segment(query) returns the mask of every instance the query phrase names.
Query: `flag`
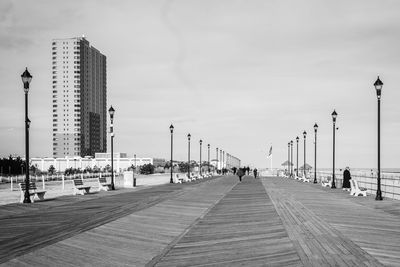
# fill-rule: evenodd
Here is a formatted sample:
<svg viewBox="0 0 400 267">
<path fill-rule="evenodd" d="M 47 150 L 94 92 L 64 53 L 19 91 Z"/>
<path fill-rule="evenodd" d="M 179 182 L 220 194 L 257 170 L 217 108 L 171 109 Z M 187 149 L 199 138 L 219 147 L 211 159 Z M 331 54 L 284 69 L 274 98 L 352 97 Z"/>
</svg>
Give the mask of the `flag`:
<svg viewBox="0 0 400 267">
<path fill-rule="evenodd" d="M 272 156 L 272 145 L 269 150 L 268 158 Z"/>
</svg>

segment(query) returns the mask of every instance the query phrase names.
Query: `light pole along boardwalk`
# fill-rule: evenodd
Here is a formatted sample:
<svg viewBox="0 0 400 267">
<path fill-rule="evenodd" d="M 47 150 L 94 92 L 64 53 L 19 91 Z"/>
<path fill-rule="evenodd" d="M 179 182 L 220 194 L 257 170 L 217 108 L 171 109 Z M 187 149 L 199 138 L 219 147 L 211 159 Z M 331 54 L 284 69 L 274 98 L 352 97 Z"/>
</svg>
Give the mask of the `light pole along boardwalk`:
<svg viewBox="0 0 400 267">
<path fill-rule="evenodd" d="M 80 197 L 64 197 L 46 202 L 39 202 L 28 206 L 19 204 L 0 206 L 0 223 L 2 230 L 0 237 L 0 262 L 5 266 L 196 266 L 263 266 L 400 266 L 400 209 L 397 201 L 386 200 L 377 204 L 372 195 L 366 198 L 349 196 L 347 192 L 322 187 L 317 184 L 304 183 L 289 179 L 276 177 L 257 179 L 248 176 L 239 184 L 237 177 L 227 176 L 218 178 L 180 185 L 170 184 L 130 192 L 114 191 L 101 197 L 84 196 Z"/>
</svg>

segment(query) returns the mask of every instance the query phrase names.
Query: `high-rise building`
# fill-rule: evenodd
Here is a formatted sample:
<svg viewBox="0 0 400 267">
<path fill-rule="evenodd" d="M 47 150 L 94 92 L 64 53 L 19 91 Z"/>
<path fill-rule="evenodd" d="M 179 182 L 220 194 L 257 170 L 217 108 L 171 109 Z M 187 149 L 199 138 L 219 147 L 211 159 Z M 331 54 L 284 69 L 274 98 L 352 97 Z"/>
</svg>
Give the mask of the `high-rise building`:
<svg viewBox="0 0 400 267">
<path fill-rule="evenodd" d="M 106 124 L 107 115 L 106 104 L 106 57 L 95 48 L 89 45 L 89 42 L 83 37 L 75 37 L 77 38 L 57 39 L 52 40 L 52 81 L 53 145 L 53 157 L 80 156 L 93 156 L 97 152 L 106 152 L 107 147 Z"/>
</svg>

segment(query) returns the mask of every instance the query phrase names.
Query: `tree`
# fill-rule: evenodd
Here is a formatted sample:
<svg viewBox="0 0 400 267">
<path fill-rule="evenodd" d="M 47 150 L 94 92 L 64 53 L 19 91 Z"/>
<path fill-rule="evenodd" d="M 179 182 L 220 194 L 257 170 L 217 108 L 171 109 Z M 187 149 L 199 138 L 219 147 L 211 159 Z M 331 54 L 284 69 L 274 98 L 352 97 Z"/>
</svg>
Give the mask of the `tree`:
<svg viewBox="0 0 400 267">
<path fill-rule="evenodd" d="M 111 172 L 111 168 L 110 164 L 108 164 L 104 167 L 104 171 L 107 172 Z"/>
<path fill-rule="evenodd" d="M 144 164 L 146 165 L 141 166 L 140 171 L 141 174 L 153 174 L 154 172 L 155 166 L 150 163 L 148 164 Z"/>
<path fill-rule="evenodd" d="M 48 173 L 52 175 L 52 173 L 53 175 L 55 171 L 55 167 L 52 165 L 51 164 L 48 170 Z"/>
<path fill-rule="evenodd" d="M 92 173 L 92 168 L 89 166 L 87 166 L 84 170 L 84 172 L 88 173 Z"/>
<path fill-rule="evenodd" d="M 100 168 L 95 165 L 96 166 L 94 166 L 92 171 L 95 173 L 96 173 L 100 172 Z"/>
<path fill-rule="evenodd" d="M 187 172 L 188 172 L 188 163 L 186 162 L 181 162 L 177 165 L 179 166 L 179 171 L 184 173 Z"/>
</svg>

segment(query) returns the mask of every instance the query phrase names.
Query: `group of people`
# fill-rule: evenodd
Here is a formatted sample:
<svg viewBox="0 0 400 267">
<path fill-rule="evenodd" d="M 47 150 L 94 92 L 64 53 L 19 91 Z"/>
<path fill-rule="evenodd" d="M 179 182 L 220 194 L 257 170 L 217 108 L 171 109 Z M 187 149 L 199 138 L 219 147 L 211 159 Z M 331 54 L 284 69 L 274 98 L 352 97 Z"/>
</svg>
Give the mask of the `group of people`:
<svg viewBox="0 0 400 267">
<path fill-rule="evenodd" d="M 347 166 L 343 173 L 343 183 L 342 188 L 345 190 L 350 190 L 351 186 L 350 181 L 351 177 L 350 170 L 349 166 L 348 168 Z M 240 183 L 242 181 L 242 177 L 247 173 L 248 176 L 250 171 L 250 170 L 247 166 L 246 168 L 239 168 L 236 173 L 238 175 Z M 258 171 L 255 167 L 253 170 L 253 173 L 255 180 L 258 176 Z"/>
<path fill-rule="evenodd" d="M 239 180 L 240 182 L 242 181 L 242 177 L 247 173 L 248 176 L 250 171 L 250 170 L 247 166 L 247 168 L 239 168 L 237 172 L 238 178 L 239 176 Z M 258 171 L 255 167 L 253 170 L 253 173 L 255 180 L 258 176 Z"/>
</svg>

